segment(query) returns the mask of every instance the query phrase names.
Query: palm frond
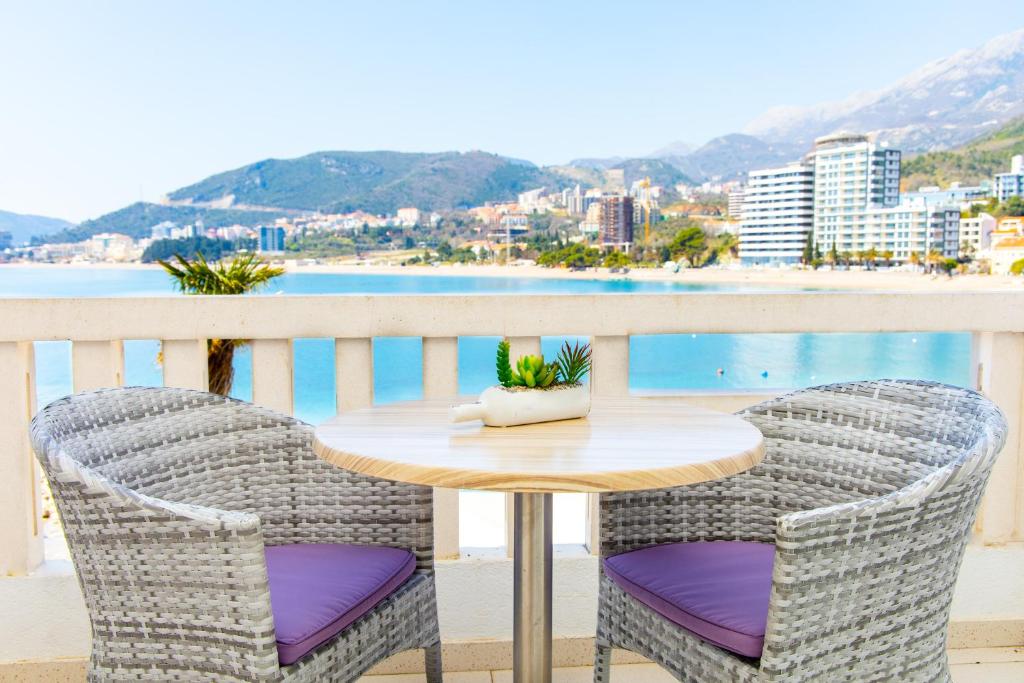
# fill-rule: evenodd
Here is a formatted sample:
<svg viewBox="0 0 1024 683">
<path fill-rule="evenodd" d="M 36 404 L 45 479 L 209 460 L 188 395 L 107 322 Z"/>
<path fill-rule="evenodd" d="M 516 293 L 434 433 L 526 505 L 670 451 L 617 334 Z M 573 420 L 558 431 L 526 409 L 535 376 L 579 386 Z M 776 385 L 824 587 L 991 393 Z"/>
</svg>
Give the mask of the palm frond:
<svg viewBox="0 0 1024 683">
<path fill-rule="evenodd" d="M 256 254 L 250 253 L 236 255 L 230 262 L 218 262 L 211 265 L 201 253 L 197 252 L 195 260 L 190 261 L 177 254 L 173 257 L 177 264 L 161 260 L 157 261 L 173 279 L 179 290 L 185 294 L 202 295 L 230 295 L 247 293 L 258 289 L 285 272 L 283 268 L 271 266 Z"/>
</svg>

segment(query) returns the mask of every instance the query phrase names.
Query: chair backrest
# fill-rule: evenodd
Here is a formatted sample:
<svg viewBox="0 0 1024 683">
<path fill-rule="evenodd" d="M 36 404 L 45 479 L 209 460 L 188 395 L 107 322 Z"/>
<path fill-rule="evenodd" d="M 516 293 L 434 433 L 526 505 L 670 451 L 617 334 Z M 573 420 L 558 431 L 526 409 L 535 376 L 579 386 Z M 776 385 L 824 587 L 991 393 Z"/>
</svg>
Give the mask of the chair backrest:
<svg viewBox="0 0 1024 683">
<path fill-rule="evenodd" d="M 888 495 L 949 466 L 957 466 L 956 473 L 985 478 L 1005 435 L 1005 420 L 995 405 L 973 390 L 931 382 L 908 380 L 881 380 L 828 385 L 804 389 L 752 407 L 741 414 L 763 432 L 767 447 L 764 461 L 744 475 L 744 485 L 764 492 L 761 502 L 769 516 Z"/>
<path fill-rule="evenodd" d="M 343 537 L 359 535 L 354 528 L 362 524 L 365 541 L 415 549 L 421 570 L 432 568 L 432 489 L 376 479 L 337 468 L 319 459 L 311 450 L 313 429 L 305 423 L 246 402 L 204 392 L 170 388 L 132 387 L 91 392 L 65 397 L 45 407 L 32 423 L 33 441 L 37 453 L 51 480 L 58 475 L 48 454 L 60 452 L 83 468 L 134 492 L 173 502 L 255 514 L 261 518 L 264 538 L 269 545 L 308 541 L 314 530 L 334 531 L 338 542 L 350 542 Z"/>
<path fill-rule="evenodd" d="M 607 556 L 662 543 L 703 540 L 736 540 L 775 542 L 779 518 L 786 514 L 886 496 L 922 480 L 949 466 L 949 478 L 971 477 L 983 483 L 1005 436 L 1005 421 L 996 406 L 975 391 L 936 383 L 907 380 L 883 380 L 829 385 L 803 389 L 757 405 L 740 413 L 763 432 L 767 449 L 764 460 L 749 471 L 728 478 L 693 485 L 649 491 L 601 494 L 601 554 Z"/>
</svg>

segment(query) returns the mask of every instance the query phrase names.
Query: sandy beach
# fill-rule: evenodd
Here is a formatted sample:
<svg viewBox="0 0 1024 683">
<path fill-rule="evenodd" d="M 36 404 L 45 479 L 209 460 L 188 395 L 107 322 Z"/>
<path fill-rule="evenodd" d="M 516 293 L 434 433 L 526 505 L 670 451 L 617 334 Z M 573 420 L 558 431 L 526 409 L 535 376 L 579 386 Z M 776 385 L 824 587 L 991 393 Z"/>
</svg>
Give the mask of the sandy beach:
<svg viewBox="0 0 1024 683">
<path fill-rule="evenodd" d="M 852 270 L 848 271 L 740 268 L 716 268 L 684 269 L 674 273 L 661 268 L 631 269 L 627 274 L 610 272 L 604 268 L 575 271 L 559 268 L 547 268 L 534 265 L 468 265 L 406 266 L 362 263 L 308 264 L 289 260 L 276 261 L 274 265 L 282 265 L 290 272 L 344 274 L 536 278 L 586 280 L 627 280 L 676 283 L 765 287 L 788 289 L 885 290 L 896 291 L 963 291 L 1024 290 L 1024 277 L 977 275 L 955 275 L 951 277 L 891 270 L 873 271 Z M 159 269 L 157 264 L 125 263 L 14 263 L 0 265 L 0 269 L 14 268 Z"/>
</svg>

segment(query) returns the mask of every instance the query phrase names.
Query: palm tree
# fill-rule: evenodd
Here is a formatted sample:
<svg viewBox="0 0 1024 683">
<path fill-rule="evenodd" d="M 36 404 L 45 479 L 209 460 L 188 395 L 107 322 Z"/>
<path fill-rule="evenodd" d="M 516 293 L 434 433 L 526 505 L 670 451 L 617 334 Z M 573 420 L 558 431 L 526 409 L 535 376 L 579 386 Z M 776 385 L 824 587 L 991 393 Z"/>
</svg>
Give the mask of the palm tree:
<svg viewBox="0 0 1024 683">
<path fill-rule="evenodd" d="M 878 259 L 878 252 L 875 247 L 871 247 L 863 252 L 863 257 L 866 263 L 867 270 L 870 270 L 874 268 Z"/>
<path fill-rule="evenodd" d="M 921 258 L 919 252 L 915 251 L 911 251 L 909 255 L 908 260 L 911 265 L 915 267 L 915 268 L 921 264 Z"/>
<path fill-rule="evenodd" d="M 884 261 L 887 268 L 891 266 L 891 263 L 895 253 L 891 250 L 886 250 L 881 253 L 881 256 Z"/>
<path fill-rule="evenodd" d="M 271 266 L 254 253 L 239 254 L 230 262 L 208 263 L 203 255 L 197 252 L 195 260 L 189 261 L 176 253 L 175 258 L 177 265 L 159 259 L 160 265 L 168 272 L 181 292 L 192 295 L 235 295 L 247 293 L 266 285 L 269 281 L 285 272 L 283 268 Z M 235 348 L 245 344 L 247 340 L 217 339 L 208 339 L 208 383 L 210 392 L 225 395 L 230 393 L 233 380 L 233 357 Z"/>
<path fill-rule="evenodd" d="M 929 266 L 929 270 L 933 270 L 944 261 L 943 255 L 937 248 L 931 248 L 926 255 L 926 262 Z"/>
</svg>

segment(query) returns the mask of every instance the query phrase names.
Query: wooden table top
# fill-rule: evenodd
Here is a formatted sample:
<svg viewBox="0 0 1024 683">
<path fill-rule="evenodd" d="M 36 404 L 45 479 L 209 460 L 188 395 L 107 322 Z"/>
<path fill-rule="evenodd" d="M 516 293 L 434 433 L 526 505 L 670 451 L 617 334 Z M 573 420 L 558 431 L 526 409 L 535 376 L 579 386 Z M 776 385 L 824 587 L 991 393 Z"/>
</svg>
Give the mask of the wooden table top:
<svg viewBox="0 0 1024 683">
<path fill-rule="evenodd" d="M 588 418 L 503 428 L 483 426 L 481 422 L 449 423 L 448 408 L 458 399 L 402 402 L 343 413 L 316 428 L 313 449 L 320 457 L 342 468 L 395 481 L 440 487 L 517 492 L 601 492 L 652 489 L 714 480 L 744 471 L 759 463 L 764 454 L 763 436 L 753 425 L 733 415 L 701 409 L 677 401 L 649 398 L 594 399 Z"/>
</svg>

